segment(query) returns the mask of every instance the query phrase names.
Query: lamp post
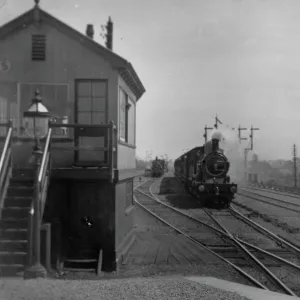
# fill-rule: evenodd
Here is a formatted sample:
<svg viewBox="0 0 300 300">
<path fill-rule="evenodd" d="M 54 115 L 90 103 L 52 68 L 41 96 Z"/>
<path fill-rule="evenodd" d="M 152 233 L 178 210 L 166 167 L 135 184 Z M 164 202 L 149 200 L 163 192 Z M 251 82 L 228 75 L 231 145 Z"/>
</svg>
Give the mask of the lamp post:
<svg viewBox="0 0 300 300">
<path fill-rule="evenodd" d="M 46 277 L 46 269 L 41 265 L 40 258 L 40 235 L 41 225 L 40 206 L 38 178 L 40 167 L 40 160 L 43 153 L 40 144 L 40 140 L 46 136 L 48 131 L 49 113 L 47 109 L 42 103 L 42 99 L 38 90 L 35 91 L 35 96 L 32 100 L 32 103 L 28 110 L 24 114 L 25 130 L 26 134 L 34 140 L 33 155 L 35 158 L 36 175 L 34 191 L 35 191 L 33 201 L 33 208 L 30 212 L 29 222 L 32 222 L 32 231 L 28 232 L 31 243 L 32 256 L 30 257 L 29 264 L 25 270 L 24 274 L 24 278 L 31 278 Z"/>
</svg>

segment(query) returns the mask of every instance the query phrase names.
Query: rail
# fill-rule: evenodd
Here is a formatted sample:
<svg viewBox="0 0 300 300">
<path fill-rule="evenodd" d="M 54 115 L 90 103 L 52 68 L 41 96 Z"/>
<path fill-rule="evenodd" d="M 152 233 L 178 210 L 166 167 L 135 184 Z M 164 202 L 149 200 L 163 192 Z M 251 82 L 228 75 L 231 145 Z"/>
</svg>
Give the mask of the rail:
<svg viewBox="0 0 300 300">
<path fill-rule="evenodd" d="M 3 149 L 1 154 L 0 163 L 0 207 L 2 206 L 4 199 L 6 195 L 7 189 L 11 175 L 12 169 L 12 136 L 13 130 L 12 126 L 12 122 L 11 120 L 6 123 L 2 123 L 1 122 L 0 127 L 7 127 L 7 132 Z"/>
<path fill-rule="evenodd" d="M 52 129 L 50 128 L 47 135 L 45 144 L 40 165 L 40 159 L 41 158 L 37 157 L 37 171 L 35 180 L 34 191 L 34 196 L 32 199 L 31 208 L 29 212 L 28 229 L 28 252 L 27 263 L 29 266 L 36 265 L 40 262 L 40 253 L 41 247 L 40 238 L 41 240 L 40 234 L 42 222 L 47 194 L 48 187 L 50 182 L 51 168 L 51 155 L 50 151 L 52 134 Z"/>
<path fill-rule="evenodd" d="M 108 157 L 103 164 L 101 162 L 101 167 L 108 167 L 110 174 L 110 181 L 113 182 L 114 178 L 114 152 L 116 151 L 115 140 L 115 133 L 116 127 L 113 121 L 110 121 L 109 124 L 96 125 L 86 124 L 59 124 L 50 122 L 49 127 L 54 129 L 57 128 L 63 128 L 66 130 L 69 128 L 74 129 L 74 144 L 70 145 L 53 145 L 51 149 L 53 150 L 68 151 L 74 151 L 76 154 L 79 151 L 103 151 L 104 153 L 108 153 Z M 89 145 L 79 145 L 79 137 L 104 137 L 105 141 L 103 147 L 99 146 Z"/>
<path fill-rule="evenodd" d="M 293 263 L 275 255 L 267 251 L 255 246 L 245 242 L 234 236 L 221 224 L 215 220 L 214 220 L 221 229 L 221 230 L 187 214 L 178 209 L 171 206 L 170 205 L 160 201 L 151 191 L 152 184 L 149 188 L 149 195 L 137 189 L 141 184 L 139 184 L 135 189 L 140 193 L 154 200 L 164 206 L 169 208 L 174 211 L 178 212 L 179 214 L 187 217 L 190 219 L 195 221 L 200 224 L 204 225 L 208 228 L 211 229 L 220 236 L 228 239 L 235 244 L 244 252 L 254 261 L 273 282 L 277 286 L 287 294 L 295 296 L 295 293 L 288 287 L 275 275 L 263 265 L 260 261 L 253 257 L 245 247 L 251 248 L 259 252 L 264 254 L 271 259 L 283 264 L 290 268 L 298 273 L 300 271 L 300 267 Z M 233 265 L 228 261 L 227 262 L 231 265 L 239 272 L 241 271 Z M 251 276 L 249 278 L 244 272 L 240 272 L 252 281 Z M 141 206 L 140 203 L 139 204 L 136 199 L 135 201 Z M 212 250 L 211 253 L 216 254 Z M 265 288 L 267 287 L 259 286 Z M 253 283 L 257 284 L 256 282 Z"/>
</svg>

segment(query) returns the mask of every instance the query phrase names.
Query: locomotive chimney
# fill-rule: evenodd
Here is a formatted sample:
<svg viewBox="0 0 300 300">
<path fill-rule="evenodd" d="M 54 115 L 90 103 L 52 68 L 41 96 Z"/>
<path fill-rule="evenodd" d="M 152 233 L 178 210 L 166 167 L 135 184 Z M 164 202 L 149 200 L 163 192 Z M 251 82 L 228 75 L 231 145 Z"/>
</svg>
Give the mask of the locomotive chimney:
<svg viewBox="0 0 300 300">
<path fill-rule="evenodd" d="M 218 150 L 219 148 L 219 140 L 217 139 L 212 139 L 212 152 L 214 152 Z"/>
<path fill-rule="evenodd" d="M 94 35 L 94 29 L 92 24 L 88 24 L 86 30 L 86 34 L 89 38 L 93 39 Z"/>
</svg>

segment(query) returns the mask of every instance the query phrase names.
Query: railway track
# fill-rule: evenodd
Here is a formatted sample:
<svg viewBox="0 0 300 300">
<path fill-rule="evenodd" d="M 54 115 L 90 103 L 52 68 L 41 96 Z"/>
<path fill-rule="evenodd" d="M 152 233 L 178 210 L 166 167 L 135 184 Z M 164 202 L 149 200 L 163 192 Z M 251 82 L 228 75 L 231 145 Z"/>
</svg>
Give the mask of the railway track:
<svg viewBox="0 0 300 300">
<path fill-rule="evenodd" d="M 208 210 L 207 213 L 215 224 L 213 225 L 208 222 L 204 222 L 162 202 L 152 194 L 151 187 L 154 181 L 149 181 L 136 187 L 135 200 L 137 204 L 177 232 L 182 234 L 230 265 L 248 279 L 254 285 L 263 289 L 267 289 L 282 292 L 286 294 L 296 296 L 295 292 L 290 288 L 268 269 L 252 252 L 258 253 L 290 269 L 299 276 L 300 272 L 300 267 L 275 254 L 244 241 L 232 235 Z M 274 240 L 300 256 L 300 250 L 269 232 L 269 234 Z M 241 215 L 235 210 L 231 208 L 227 211 L 242 219 L 246 217 Z M 261 270 L 257 277 L 257 269 Z M 264 228 L 260 228 L 261 231 L 265 232 Z"/>
<path fill-rule="evenodd" d="M 248 185 L 250 186 L 245 186 L 245 187 L 258 190 L 260 191 L 264 191 L 269 192 L 275 194 L 290 195 L 288 196 L 295 197 L 300 197 L 300 193 L 299 190 L 290 189 L 286 188 L 263 187 L 255 185 Z"/>
<path fill-rule="evenodd" d="M 236 194 L 258 201 L 269 204 L 273 206 L 279 207 L 293 212 L 300 213 L 300 197 L 295 198 L 293 203 L 292 200 L 288 201 L 283 199 L 279 199 L 268 195 L 259 193 L 254 191 L 249 188 L 240 188 L 239 190 L 243 191 Z M 291 196 L 282 193 L 279 195 L 281 195 L 292 198 Z M 295 202 L 297 202 L 298 200 L 299 204 Z"/>
</svg>

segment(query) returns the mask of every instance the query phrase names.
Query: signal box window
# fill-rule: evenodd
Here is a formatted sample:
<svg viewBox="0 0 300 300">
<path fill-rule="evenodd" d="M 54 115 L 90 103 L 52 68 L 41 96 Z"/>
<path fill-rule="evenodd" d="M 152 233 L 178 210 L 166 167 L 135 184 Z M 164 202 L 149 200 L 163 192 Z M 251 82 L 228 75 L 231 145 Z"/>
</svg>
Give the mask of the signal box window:
<svg viewBox="0 0 300 300">
<path fill-rule="evenodd" d="M 127 143 L 131 145 L 135 145 L 135 103 L 129 97 L 125 92 L 124 90 L 120 88 L 119 91 L 119 101 L 120 109 L 119 124 L 119 128 L 120 140 Z"/>
<path fill-rule="evenodd" d="M 107 123 L 106 117 L 107 117 L 106 111 L 107 91 L 107 82 L 98 80 L 81 80 L 77 82 L 77 122 L 80 124 L 91 124 L 98 125 Z"/>
</svg>

